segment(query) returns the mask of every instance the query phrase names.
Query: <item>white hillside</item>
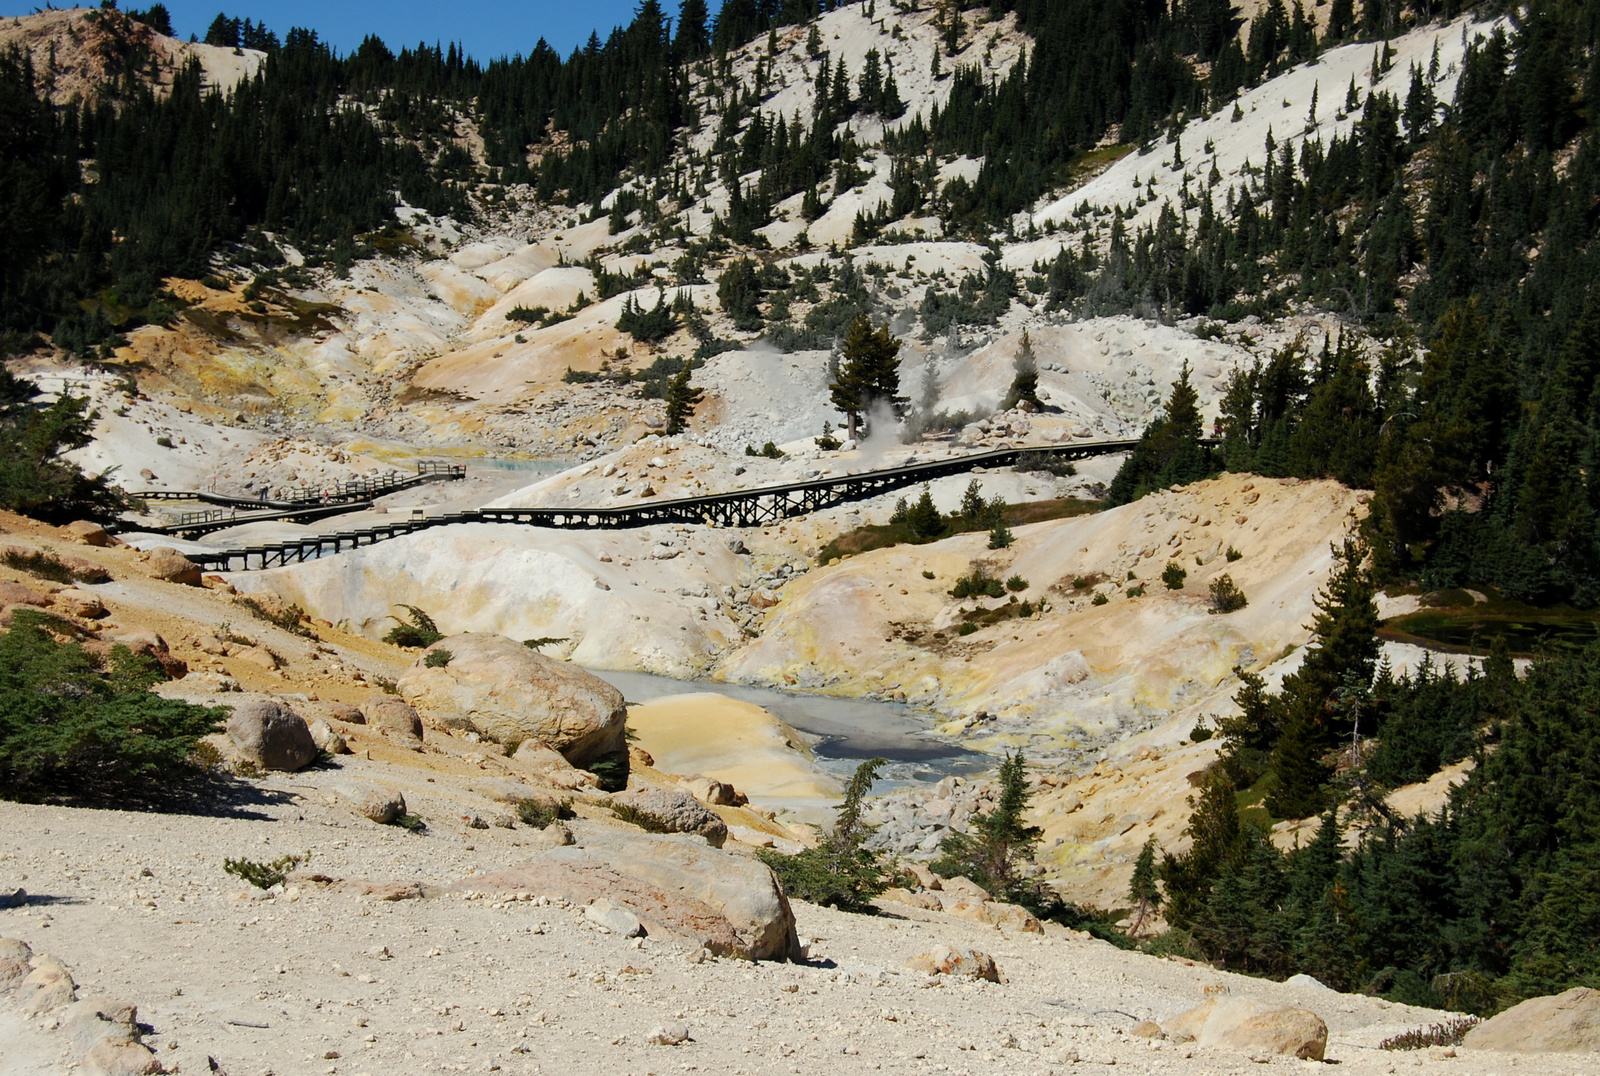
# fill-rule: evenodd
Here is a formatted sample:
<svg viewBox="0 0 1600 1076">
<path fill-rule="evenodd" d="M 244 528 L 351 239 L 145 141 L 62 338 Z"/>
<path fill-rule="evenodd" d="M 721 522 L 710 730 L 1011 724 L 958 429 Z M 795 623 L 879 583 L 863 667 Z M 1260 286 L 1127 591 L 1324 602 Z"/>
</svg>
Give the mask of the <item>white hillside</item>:
<svg viewBox="0 0 1600 1076">
<path fill-rule="evenodd" d="M 1372 92 L 1389 93 L 1404 102 L 1414 65 L 1427 74 L 1437 51 L 1438 75 L 1431 88 L 1441 102 L 1452 100 L 1467 40 L 1492 31 L 1494 25 L 1464 18 L 1445 25 L 1426 27 L 1391 40 L 1392 66 L 1374 83 L 1372 74 L 1375 45 L 1357 44 L 1329 50 L 1314 63 L 1302 65 L 1243 93 L 1238 100 L 1239 120 L 1230 106 L 1187 125 L 1177 141 L 1156 142 L 1148 153 L 1130 152 L 1082 186 L 1043 203 L 1031 214 L 1032 225 L 1048 232 L 1085 213 L 1120 208 L 1135 214 L 1127 223 L 1129 233 L 1155 222 L 1164 204 L 1183 214 L 1182 192 L 1186 189 L 1198 200 L 1208 188 L 1219 211 L 1230 187 L 1241 188 L 1265 162 L 1267 137 L 1297 147 L 1307 140 L 1328 144 L 1336 137 L 1347 137 L 1360 118 L 1360 107 L 1346 110 L 1346 93 L 1353 82 L 1362 104 Z M 1006 265 L 1019 269 L 1056 255 L 1064 241 L 1054 234 L 1049 239 L 1007 247 Z M 1181 150 L 1181 167 L 1174 169 L 1174 150 Z M 1197 219 L 1198 209 L 1187 210 L 1190 220 Z M 1214 166 L 1220 180 L 1208 180 Z"/>
</svg>

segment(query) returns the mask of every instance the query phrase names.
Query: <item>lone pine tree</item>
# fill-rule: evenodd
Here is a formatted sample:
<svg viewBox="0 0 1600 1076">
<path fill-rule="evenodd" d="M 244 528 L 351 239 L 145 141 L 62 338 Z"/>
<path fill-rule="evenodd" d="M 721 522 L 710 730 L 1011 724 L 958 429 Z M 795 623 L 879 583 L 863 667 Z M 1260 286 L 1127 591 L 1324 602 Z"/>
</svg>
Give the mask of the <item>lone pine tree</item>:
<svg viewBox="0 0 1600 1076">
<path fill-rule="evenodd" d="M 875 405 L 882 405 L 897 415 L 903 415 L 909 399 L 900 395 L 899 354 L 902 341 L 891 334 L 887 325 L 874 329 L 867 314 L 860 314 L 850 323 L 843 345 L 843 359 L 836 379 L 831 386 L 831 399 L 834 406 L 847 417 L 848 438 L 857 439 L 862 415 L 870 412 Z"/>
</svg>

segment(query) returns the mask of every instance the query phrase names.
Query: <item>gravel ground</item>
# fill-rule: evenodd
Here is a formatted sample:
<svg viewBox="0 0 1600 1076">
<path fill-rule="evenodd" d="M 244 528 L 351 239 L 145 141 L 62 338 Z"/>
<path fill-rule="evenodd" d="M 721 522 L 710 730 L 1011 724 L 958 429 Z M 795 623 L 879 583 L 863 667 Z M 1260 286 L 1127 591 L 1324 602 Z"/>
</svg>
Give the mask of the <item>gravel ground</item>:
<svg viewBox="0 0 1600 1076">
<path fill-rule="evenodd" d="M 1135 1019 L 1166 1017 L 1199 1003 L 1202 985 L 1226 981 L 1233 991 L 1317 1010 L 1332 1030 L 1328 1056 L 1354 1072 L 1592 1072 L 1595 1058 L 1422 1053 L 1394 1054 L 1374 1049 L 1383 1037 L 1442 1017 L 1372 999 L 1269 983 L 1118 950 L 1067 931 L 1040 938 L 906 908 L 913 919 L 854 916 L 797 903 L 801 934 L 812 941 L 809 966 L 703 959 L 673 941 L 609 936 L 582 919 L 581 909 L 538 901 L 498 903 L 459 894 L 389 903 L 311 886 L 270 899 L 249 896 L 221 867 L 224 856 L 263 859 L 309 851 L 310 868 L 341 879 L 455 882 L 526 859 L 540 835 L 528 830 L 472 830 L 443 823 L 420 836 L 374 826 L 312 794 L 305 778 L 274 777 L 229 816 L 158 814 L 0 804 L 0 891 L 26 888 L 26 904 L 0 910 L 0 932 L 64 960 L 79 981 L 79 995 L 106 994 L 135 1002 L 169 1071 L 239 1075 L 452 1072 L 581 1073 L 1039 1072 L 1087 1071 L 1110 1063 L 1140 1072 L 1253 1072 L 1249 1057 L 1128 1036 Z M 19 1076 L 70 1071 L 72 1058 L 50 1018 L 23 1018 L 7 998 L 0 1001 L 0 1073 Z M 904 969 L 906 960 L 939 944 L 974 947 L 994 955 L 1008 984 L 931 979 Z M 647 1043 L 655 1028 L 685 1023 L 691 1040 L 672 1048 Z M 1312 1064 L 1278 1057 L 1275 1066 Z"/>
</svg>

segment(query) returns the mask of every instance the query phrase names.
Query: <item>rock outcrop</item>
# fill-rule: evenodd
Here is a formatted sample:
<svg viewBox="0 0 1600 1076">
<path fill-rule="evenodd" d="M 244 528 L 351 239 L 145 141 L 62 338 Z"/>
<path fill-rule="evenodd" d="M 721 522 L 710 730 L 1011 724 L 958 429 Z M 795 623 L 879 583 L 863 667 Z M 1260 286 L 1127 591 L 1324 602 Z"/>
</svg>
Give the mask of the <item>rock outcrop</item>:
<svg viewBox="0 0 1600 1076">
<path fill-rule="evenodd" d="M 1202 1046 L 1216 1047 L 1253 1055 L 1281 1055 L 1319 1061 L 1323 1059 L 1329 1033 L 1326 1024 L 1317 1014 L 1305 1009 L 1269 1004 L 1254 998 L 1223 996 L 1210 997 L 1203 1005 L 1169 1019 L 1162 1028 L 1175 1042 L 1195 1042 Z"/>
<path fill-rule="evenodd" d="M 1512 1052 L 1548 1053 L 1553 1052 L 1600 1052 L 1600 990 L 1578 987 L 1557 995 L 1528 999 L 1470 1030 L 1462 1041 L 1470 1049 Z"/>
<path fill-rule="evenodd" d="M 420 710 L 449 724 L 452 718 L 464 719 L 478 734 L 502 744 L 535 740 L 550 746 L 576 764 L 623 752 L 626 711 L 622 693 L 581 668 L 545 657 L 509 638 L 490 634 L 465 634 L 445 638 L 433 646 L 396 682 L 401 695 Z M 428 655 L 447 650 L 448 664 L 428 666 Z"/>
<path fill-rule="evenodd" d="M 245 759 L 265 770 L 295 771 L 303 768 L 316 758 L 318 750 L 306 722 L 293 711 L 279 702 L 267 700 L 253 700 L 237 705 L 226 726 L 227 733 L 235 747 Z"/>
<path fill-rule="evenodd" d="M 711 848 L 705 842 L 680 835 L 642 834 L 596 823 L 570 822 L 573 845 L 552 848 L 526 864 L 496 873 L 474 876 L 454 888 L 485 892 L 526 892 L 588 904 L 603 898 L 637 918 L 647 933 L 681 938 L 719 955 L 753 959 L 800 959 L 802 953 L 791 908 L 772 872 L 760 861 Z"/>
</svg>

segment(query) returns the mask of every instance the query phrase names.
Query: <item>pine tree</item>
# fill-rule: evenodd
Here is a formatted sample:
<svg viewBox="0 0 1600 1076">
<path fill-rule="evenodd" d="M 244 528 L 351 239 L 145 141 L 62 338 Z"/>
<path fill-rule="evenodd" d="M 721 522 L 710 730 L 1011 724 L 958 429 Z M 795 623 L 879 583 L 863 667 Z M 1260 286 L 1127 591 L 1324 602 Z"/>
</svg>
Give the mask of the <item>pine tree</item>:
<svg viewBox="0 0 1600 1076">
<path fill-rule="evenodd" d="M 856 440 L 862 415 L 878 404 L 884 405 L 898 415 L 903 415 L 908 399 L 899 395 L 899 352 L 902 342 L 890 333 L 887 325 L 874 330 L 867 315 L 861 314 L 849 325 L 843 345 L 843 362 L 838 376 L 831 386 L 831 399 L 834 406 L 847 417 L 849 440 Z"/>
<path fill-rule="evenodd" d="M 932 500 L 930 488 L 924 486 L 921 497 L 907 509 L 905 520 L 913 538 L 925 541 L 941 537 L 946 529 L 946 523 Z"/>
<path fill-rule="evenodd" d="M 1133 907 L 1133 920 L 1129 930 L 1129 936 L 1138 936 L 1148 918 L 1161 905 L 1161 894 L 1157 884 L 1156 853 L 1159 849 L 1155 838 L 1152 834 L 1142 847 L 1131 879 L 1128 898 Z"/>
<path fill-rule="evenodd" d="M 669 382 L 666 394 L 666 434 L 671 435 L 683 432 L 696 407 L 703 399 L 703 390 L 691 385 L 692 363 L 686 359 L 679 373 Z"/>
<path fill-rule="evenodd" d="M 1024 817 L 1031 796 L 1027 784 L 1024 753 L 1020 750 L 1004 758 L 998 772 L 999 792 L 994 810 L 971 818 L 969 833 L 951 832 L 940 845 L 941 855 L 929 867 L 946 878 L 963 875 L 1005 900 L 1027 899 L 1022 882 L 1022 867 L 1031 860 L 1043 831 L 1026 823 Z"/>
<path fill-rule="evenodd" d="M 1037 409 L 1043 406 L 1038 396 L 1038 374 L 1037 361 L 1029 331 L 1025 328 L 1013 363 L 1014 369 L 1013 381 L 1001 406 L 1001 410 L 1009 410 L 1025 400 Z"/>
</svg>

